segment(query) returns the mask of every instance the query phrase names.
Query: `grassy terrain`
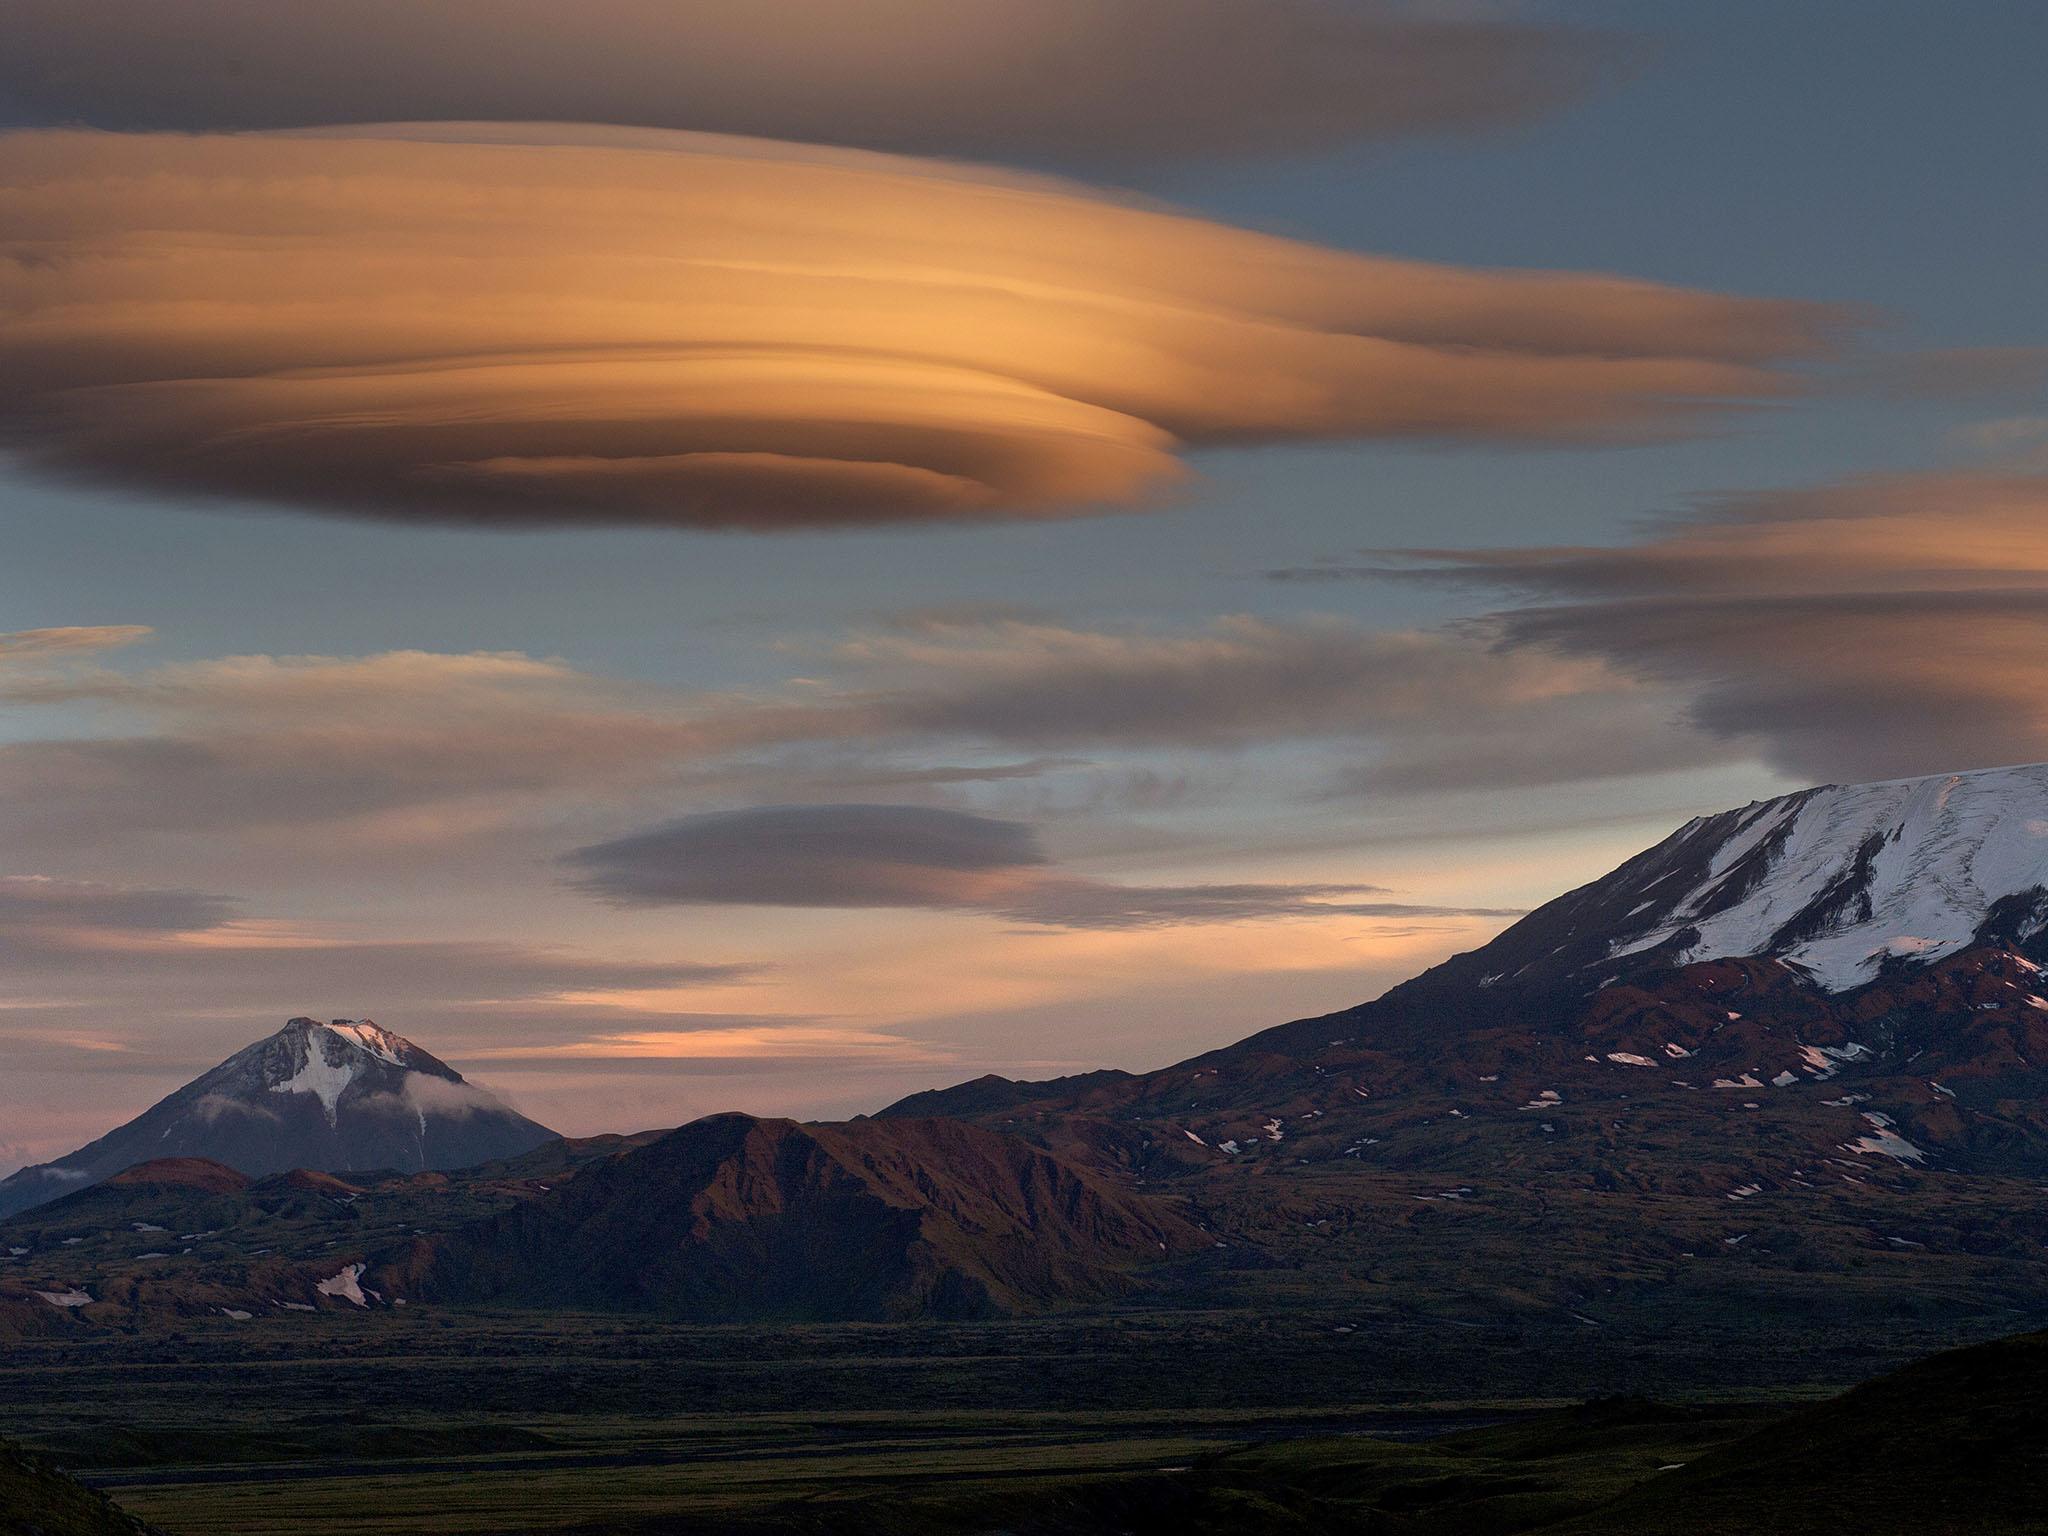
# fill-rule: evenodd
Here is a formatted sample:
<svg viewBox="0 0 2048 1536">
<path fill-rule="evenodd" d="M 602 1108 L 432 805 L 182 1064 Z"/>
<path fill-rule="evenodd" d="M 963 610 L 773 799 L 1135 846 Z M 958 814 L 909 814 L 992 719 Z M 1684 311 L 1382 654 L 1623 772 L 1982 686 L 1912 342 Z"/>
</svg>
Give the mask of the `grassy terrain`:
<svg viewBox="0 0 2048 1536">
<path fill-rule="evenodd" d="M 99 1493 L 82 1487 L 41 1458 L 0 1441 L 0 1536 L 151 1536 L 147 1527 Z"/>
<path fill-rule="evenodd" d="M 1769 1329 L 1752 1316 L 1646 1331 L 1566 1318 L 1475 1324 L 1351 1306 L 1340 1313 L 1116 1311 L 1014 1322 L 699 1328 L 609 1316 L 441 1313 L 434 1309 L 192 1322 L 167 1334 L 87 1334 L 20 1342 L 0 1351 L 0 1433 L 31 1442 L 171 1533 L 636 1531 L 695 1530 L 858 1532 L 1196 1530 L 1506 1531 L 1579 1513 L 1786 1410 L 1941 1346 L 1947 1328 L 1904 1316 L 1892 1327 Z M 1615 1394 L 1689 1399 L 1682 1414 L 1607 1405 L 1591 1418 L 1570 1403 Z"/>
</svg>

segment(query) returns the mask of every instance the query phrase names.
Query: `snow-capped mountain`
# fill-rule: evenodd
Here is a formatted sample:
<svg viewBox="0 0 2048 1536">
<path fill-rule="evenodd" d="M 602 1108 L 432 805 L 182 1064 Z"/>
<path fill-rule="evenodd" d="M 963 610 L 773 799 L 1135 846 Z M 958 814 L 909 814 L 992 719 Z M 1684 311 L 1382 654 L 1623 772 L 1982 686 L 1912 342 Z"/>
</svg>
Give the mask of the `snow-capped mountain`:
<svg viewBox="0 0 2048 1536">
<path fill-rule="evenodd" d="M 1147 1074 L 1099 1073 L 1035 1085 L 992 1078 L 911 1097 L 883 1114 L 956 1115 L 1044 1136 L 1056 1151 L 1101 1143 L 1156 1178 L 1173 1166 L 1335 1156 L 1471 1176 L 1488 1168 L 1551 1162 L 1553 1175 L 1683 1192 L 1727 1175 L 1730 1199 L 1814 1176 L 1866 1179 L 1870 1167 L 2029 1179 L 2048 1175 L 2048 764 L 1852 786 L 1823 786 L 1694 820 L 1604 877 L 1550 901 L 1490 941 L 1350 1010 L 1275 1026 L 1218 1051 Z"/>
<path fill-rule="evenodd" d="M 516 1155 L 552 1138 L 555 1133 L 524 1117 L 412 1042 L 367 1020 L 322 1021 L 301 1017 L 239 1052 L 126 1124 L 65 1158 L 22 1170 L 0 1183 L 0 1217 L 33 1207 L 151 1159 L 204 1157 L 254 1176 L 301 1168 L 325 1171 L 449 1169 Z"/>
<path fill-rule="evenodd" d="M 2048 927 L 2048 763 L 1851 786 L 1821 786 L 1695 820 L 1605 877 L 1551 902 L 1486 946 L 1441 968 L 1446 981 L 1527 988 L 1568 984 L 1587 991 L 1650 967 L 1741 957 L 1776 958 L 1830 993 L 1843 993 L 1900 969 L 1927 965 L 1987 939 L 2021 943 Z"/>
</svg>

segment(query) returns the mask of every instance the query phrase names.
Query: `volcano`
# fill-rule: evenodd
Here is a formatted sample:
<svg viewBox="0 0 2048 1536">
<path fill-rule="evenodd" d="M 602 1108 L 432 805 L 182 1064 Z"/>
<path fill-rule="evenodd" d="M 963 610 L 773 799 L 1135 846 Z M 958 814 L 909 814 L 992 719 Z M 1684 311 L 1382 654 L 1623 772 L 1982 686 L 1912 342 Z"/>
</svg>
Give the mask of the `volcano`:
<svg viewBox="0 0 2048 1536">
<path fill-rule="evenodd" d="M 321 1171 L 455 1169 L 521 1153 L 552 1139 L 555 1133 L 523 1116 L 418 1045 L 368 1020 L 297 1018 L 270 1036 L 245 1048 L 114 1131 L 65 1157 L 21 1170 L 0 1183 L 0 1219 L 93 1184 L 140 1163 L 176 1158 L 201 1158 L 256 1177 L 300 1168 Z"/>
</svg>

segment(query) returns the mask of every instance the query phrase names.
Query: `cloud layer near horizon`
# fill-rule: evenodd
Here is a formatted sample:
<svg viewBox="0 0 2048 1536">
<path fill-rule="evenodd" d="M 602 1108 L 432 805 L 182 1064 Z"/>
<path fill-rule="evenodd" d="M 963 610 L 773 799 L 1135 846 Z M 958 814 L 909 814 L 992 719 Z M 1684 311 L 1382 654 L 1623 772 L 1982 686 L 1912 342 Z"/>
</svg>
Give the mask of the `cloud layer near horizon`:
<svg viewBox="0 0 2048 1536">
<path fill-rule="evenodd" d="M 44 709 L 57 732 L 0 742 L 0 838 L 18 852 L 84 872 L 131 879 L 145 858 L 175 879 L 240 880 L 299 868 L 307 838 L 319 838 L 328 873 L 428 866 L 537 858 L 646 824 L 675 807 L 802 797 L 1016 806 L 1033 815 L 1050 808 L 1046 781 L 1068 786 L 1050 799 L 1078 810 L 1135 797 L 1155 803 L 1199 764 L 1311 742 L 1350 742 L 1341 789 L 1399 793 L 1668 771 L 1712 756 L 1712 739 L 1674 728 L 1671 699 L 1598 659 L 1495 649 L 1477 636 L 1374 630 L 1345 620 L 1229 618 L 1192 630 L 1090 630 L 1030 617 L 911 615 L 802 656 L 806 681 L 744 692 L 695 692 L 604 678 L 557 659 L 502 653 L 389 652 L 362 657 L 252 656 L 116 668 L 103 655 L 147 633 L 119 625 L 0 637 L 0 699 L 24 725 Z M 1177 753 L 1165 778 L 1145 766 L 1152 753 Z"/>
<path fill-rule="evenodd" d="M 565 860 L 584 891 L 626 906 L 738 904 L 801 907 L 902 907 L 980 911 L 1047 928 L 1123 929 L 1184 923 L 1320 916 L 1417 917 L 1515 916 L 1508 911 L 1359 901 L 1381 889 L 1370 885 L 1243 883 L 1163 886 L 1133 885 L 1071 877 L 1052 869 L 1033 828 L 1022 823 L 928 807 L 842 803 L 823 805 L 774 805 L 690 816 L 646 832 L 574 851 Z"/>
<path fill-rule="evenodd" d="M 1739 299 L 1602 276 L 1467 270 L 1339 253 L 1099 197 L 1074 186 L 907 160 L 688 134 L 502 125 L 450 125 L 239 137 L 29 133 L 0 136 L 0 291 L 0 442 L 32 468 L 152 491 L 382 519 L 495 526 L 634 524 L 753 530 L 1063 516 L 1157 500 L 1184 476 L 1183 454 L 1206 445 L 1396 438 L 1547 442 L 1627 440 L 1678 430 L 1701 412 L 1785 392 L 1781 363 L 1815 354 L 1846 316 L 1819 304 Z"/>
<path fill-rule="evenodd" d="M 1450 17 L 1398 0 L 781 0 L 580 0 L 572 12 L 549 0 L 9 0 L 9 48 L 0 54 L 0 124 L 209 130 L 448 118 L 637 124 L 987 158 L 1110 164 L 1322 150 L 1356 140 L 1514 124 L 1564 104 L 1618 74 L 1633 51 L 1612 37 L 1542 22 Z"/>
</svg>

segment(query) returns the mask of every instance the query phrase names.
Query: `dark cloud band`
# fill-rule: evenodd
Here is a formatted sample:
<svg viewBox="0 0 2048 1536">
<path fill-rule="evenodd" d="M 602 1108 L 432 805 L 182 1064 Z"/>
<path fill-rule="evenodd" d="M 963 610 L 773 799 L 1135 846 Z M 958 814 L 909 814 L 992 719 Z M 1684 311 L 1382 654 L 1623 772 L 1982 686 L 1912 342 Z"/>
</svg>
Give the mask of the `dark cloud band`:
<svg viewBox="0 0 2048 1536">
<path fill-rule="evenodd" d="M 1372 0 L 764 0 L 580 0 L 572 13 L 546 0 L 9 0 L 9 47 L 0 53 L 0 123 L 190 130 L 267 128 L 407 119 L 495 119 L 645 125 L 1003 159 L 1113 164 L 1325 149 L 1350 141 L 1514 124 L 1571 101 L 1620 72 L 1634 51 L 1618 39 L 1560 26 L 1450 19 Z"/>
<path fill-rule="evenodd" d="M 1032 827 L 1020 823 L 925 807 L 845 804 L 760 807 L 684 818 L 652 831 L 575 851 L 565 858 L 575 884 L 603 899 L 631 906 L 737 904 L 799 907 L 918 908 L 978 911 L 1037 926 L 1076 929 L 1121 929 L 1304 916 L 1507 916 L 1505 911 L 1358 900 L 1379 888 L 1360 885 L 1239 883 L 1166 886 L 1132 885 L 1070 877 L 1051 868 Z"/>
</svg>

